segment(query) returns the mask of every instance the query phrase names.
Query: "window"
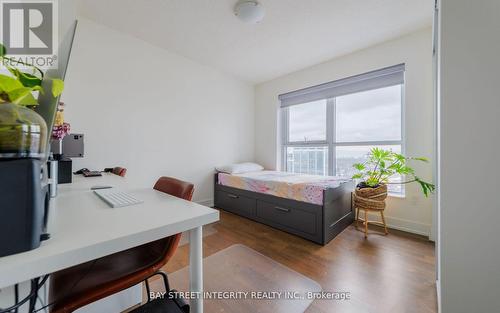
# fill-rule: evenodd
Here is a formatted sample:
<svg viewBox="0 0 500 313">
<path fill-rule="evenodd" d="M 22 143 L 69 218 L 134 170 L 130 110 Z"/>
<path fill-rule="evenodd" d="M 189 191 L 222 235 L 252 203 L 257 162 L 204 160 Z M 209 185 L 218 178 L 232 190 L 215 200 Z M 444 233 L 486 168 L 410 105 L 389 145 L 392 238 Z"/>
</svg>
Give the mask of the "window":
<svg viewBox="0 0 500 313">
<path fill-rule="evenodd" d="M 286 152 L 286 167 L 288 171 L 296 173 L 309 174 L 321 175 L 325 176 L 329 174 L 328 167 L 328 146 L 311 146 L 313 145 L 301 147 L 288 146 Z"/>
<path fill-rule="evenodd" d="M 320 100 L 290 107 L 288 112 L 289 116 L 289 142 L 301 142 L 322 141 L 326 141 L 326 100 Z"/>
<path fill-rule="evenodd" d="M 308 174 L 342 176 L 350 177 L 354 174 L 353 163 L 364 162 L 371 148 L 379 147 L 397 152 L 404 152 L 402 117 L 404 90 L 404 64 L 384 69 L 329 83 L 304 89 L 280 96 L 282 106 L 283 162 L 284 171 Z M 390 185 L 390 192 L 403 194 L 404 190 L 398 185 Z M 400 180 L 402 177 L 394 177 L 393 180 Z"/>
<path fill-rule="evenodd" d="M 335 103 L 335 133 L 337 142 L 358 142 L 381 141 L 401 141 L 401 114 L 402 90 L 401 85 L 394 86 L 383 88 L 337 97 Z"/>
</svg>

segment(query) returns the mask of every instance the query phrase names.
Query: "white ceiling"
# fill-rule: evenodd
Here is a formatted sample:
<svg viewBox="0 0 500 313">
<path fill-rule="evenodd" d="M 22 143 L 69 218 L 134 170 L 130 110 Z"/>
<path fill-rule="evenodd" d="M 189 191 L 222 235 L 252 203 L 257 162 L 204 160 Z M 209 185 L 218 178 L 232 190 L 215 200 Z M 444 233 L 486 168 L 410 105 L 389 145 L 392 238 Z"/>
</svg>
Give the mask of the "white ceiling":
<svg viewBox="0 0 500 313">
<path fill-rule="evenodd" d="M 82 16 L 120 31 L 128 33 L 155 45 L 177 53 L 200 63 L 217 68 L 227 73 L 249 82 L 258 83 L 376 44 L 431 25 L 432 13 L 434 0 L 260 0 L 266 10 L 266 16 L 260 24 L 246 24 L 239 21 L 232 12 L 235 0 L 81 0 L 78 13 Z"/>
</svg>

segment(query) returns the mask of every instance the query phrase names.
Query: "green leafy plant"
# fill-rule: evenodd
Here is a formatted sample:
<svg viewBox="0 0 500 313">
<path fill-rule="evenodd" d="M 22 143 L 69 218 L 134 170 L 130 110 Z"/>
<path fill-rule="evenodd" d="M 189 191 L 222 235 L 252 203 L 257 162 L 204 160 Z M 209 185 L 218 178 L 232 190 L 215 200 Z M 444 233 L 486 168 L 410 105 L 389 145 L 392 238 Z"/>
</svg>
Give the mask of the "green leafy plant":
<svg viewBox="0 0 500 313">
<path fill-rule="evenodd" d="M 360 186 L 374 188 L 383 184 L 406 184 L 416 182 L 420 185 L 423 192 L 426 197 L 435 190 L 435 185 L 424 181 L 415 175 L 415 170 L 406 163 L 411 160 L 424 162 L 428 162 L 427 158 L 420 157 L 414 158 L 410 157 L 406 157 L 401 154 L 378 148 L 372 148 L 365 163 L 355 163 L 353 166 L 358 172 L 351 178 L 356 179 L 362 179 Z M 403 182 L 390 182 L 389 179 L 396 175 L 400 175 L 409 179 Z"/>
<path fill-rule="evenodd" d="M 43 94 L 42 83 L 44 76 L 44 74 L 42 70 L 35 66 L 27 64 L 19 60 L 15 60 L 11 58 L 7 57 L 7 52 L 5 46 L 0 43 L 0 63 L 9 71 L 11 75 L 0 74 L 0 104 L 8 102 L 24 106 L 34 106 L 38 105 L 38 102 L 34 95 L 35 92 L 39 92 Z M 52 79 L 52 95 L 55 97 L 59 96 L 62 92 L 64 88 L 64 82 L 59 79 Z M 22 71 L 18 68 L 12 66 L 12 64 L 19 64 L 31 69 L 31 72 Z"/>
</svg>

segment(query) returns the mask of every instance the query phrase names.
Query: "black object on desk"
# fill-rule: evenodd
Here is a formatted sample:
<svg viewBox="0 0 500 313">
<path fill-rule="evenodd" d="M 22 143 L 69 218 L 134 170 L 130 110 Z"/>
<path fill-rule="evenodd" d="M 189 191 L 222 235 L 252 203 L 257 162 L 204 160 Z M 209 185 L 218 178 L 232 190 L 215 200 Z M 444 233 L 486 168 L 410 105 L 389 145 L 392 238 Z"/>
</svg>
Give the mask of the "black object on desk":
<svg viewBox="0 0 500 313">
<path fill-rule="evenodd" d="M 101 171 L 90 171 L 90 170 L 86 168 L 83 168 L 73 173 L 76 175 L 83 174 L 84 177 L 93 177 L 102 176 L 102 175 Z"/>
<path fill-rule="evenodd" d="M 43 235 L 48 207 L 49 196 L 48 191 L 48 185 L 43 184 L 41 177 L 41 165 L 44 163 L 38 159 L 23 159 L 3 160 L 0 165 L 0 257 L 22 252 L 34 249 L 40 246 L 40 241 L 48 237 Z"/>
<path fill-rule="evenodd" d="M 72 160 L 68 158 L 61 157 L 60 159 L 56 159 L 57 161 L 57 168 L 58 166 L 57 174 L 58 178 L 57 183 L 59 184 L 63 184 L 72 183 Z M 49 170 L 51 165 L 52 166 L 51 162 L 48 162 Z"/>
<path fill-rule="evenodd" d="M 76 175 L 83 174 L 83 172 L 90 171 L 86 168 L 81 168 L 83 169 L 78 170 L 75 172 L 73 173 Z"/>
<path fill-rule="evenodd" d="M 102 176 L 102 173 L 99 171 L 86 171 L 88 172 L 83 172 L 83 176 L 86 177 L 95 177 Z"/>
</svg>

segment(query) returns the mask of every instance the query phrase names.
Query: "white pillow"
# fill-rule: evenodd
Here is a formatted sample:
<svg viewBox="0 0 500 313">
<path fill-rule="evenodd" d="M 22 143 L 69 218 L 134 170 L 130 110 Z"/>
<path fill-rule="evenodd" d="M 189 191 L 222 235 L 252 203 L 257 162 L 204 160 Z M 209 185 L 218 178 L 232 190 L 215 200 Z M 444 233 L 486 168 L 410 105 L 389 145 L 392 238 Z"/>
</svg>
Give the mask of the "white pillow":
<svg viewBox="0 0 500 313">
<path fill-rule="evenodd" d="M 226 166 L 216 167 L 216 171 L 231 174 L 239 174 L 248 172 L 252 172 L 261 171 L 265 168 L 260 165 L 255 163 L 248 162 L 244 162 L 246 163 L 240 163 L 228 165 Z"/>
</svg>

